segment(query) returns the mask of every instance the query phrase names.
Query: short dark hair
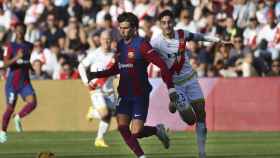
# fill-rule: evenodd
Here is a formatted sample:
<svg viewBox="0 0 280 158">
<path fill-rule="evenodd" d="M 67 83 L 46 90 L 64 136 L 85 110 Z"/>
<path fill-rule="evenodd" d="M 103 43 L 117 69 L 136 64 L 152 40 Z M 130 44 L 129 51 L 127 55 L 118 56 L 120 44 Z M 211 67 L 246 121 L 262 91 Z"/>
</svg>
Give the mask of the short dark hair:
<svg viewBox="0 0 280 158">
<path fill-rule="evenodd" d="M 137 16 L 130 12 L 125 12 L 121 14 L 120 14 L 117 19 L 119 23 L 127 21 L 125 22 L 129 22 L 131 27 L 133 27 L 138 28 L 139 26 L 139 21 L 137 17 Z"/>
<path fill-rule="evenodd" d="M 165 10 L 161 12 L 158 17 L 158 20 L 161 20 L 164 16 L 168 16 L 172 19 L 174 19 L 175 18 L 173 13 L 169 10 Z"/>
<path fill-rule="evenodd" d="M 24 33 L 26 33 L 26 28 L 27 28 L 25 24 L 21 22 L 17 22 L 15 25 L 15 28 L 19 27 L 23 28 Z"/>
</svg>

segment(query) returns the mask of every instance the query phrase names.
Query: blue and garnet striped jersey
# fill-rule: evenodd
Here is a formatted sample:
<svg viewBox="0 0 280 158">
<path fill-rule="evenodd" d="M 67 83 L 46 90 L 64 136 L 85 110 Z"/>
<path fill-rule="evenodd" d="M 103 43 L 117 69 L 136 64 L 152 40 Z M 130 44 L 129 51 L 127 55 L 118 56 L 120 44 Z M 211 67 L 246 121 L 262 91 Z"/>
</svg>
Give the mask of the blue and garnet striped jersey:
<svg viewBox="0 0 280 158">
<path fill-rule="evenodd" d="M 140 37 L 136 36 L 130 41 L 132 42 L 127 43 L 123 40 L 118 42 L 114 65 L 110 69 L 93 73 L 95 77 L 107 77 L 113 75 L 120 74 L 120 78 L 118 90 L 120 96 L 141 96 L 146 94 L 150 92 L 152 88 L 148 80 L 147 67 L 150 62 L 158 66 L 161 70 L 162 77 L 168 88 L 173 88 L 174 86 L 172 81 L 172 77 L 165 63 L 164 62 L 147 41 Z"/>
<path fill-rule="evenodd" d="M 29 73 L 30 65 L 29 61 L 30 59 L 31 53 L 33 46 L 31 43 L 27 42 L 19 43 L 11 42 L 6 45 L 6 49 L 4 53 L 4 60 L 10 60 L 15 57 L 19 50 L 21 49 L 23 52 L 23 56 L 20 64 L 16 62 L 10 65 L 7 72 L 7 78 L 6 85 L 12 86 L 13 87 L 17 89 L 22 87 L 25 85 L 30 83 Z"/>
</svg>

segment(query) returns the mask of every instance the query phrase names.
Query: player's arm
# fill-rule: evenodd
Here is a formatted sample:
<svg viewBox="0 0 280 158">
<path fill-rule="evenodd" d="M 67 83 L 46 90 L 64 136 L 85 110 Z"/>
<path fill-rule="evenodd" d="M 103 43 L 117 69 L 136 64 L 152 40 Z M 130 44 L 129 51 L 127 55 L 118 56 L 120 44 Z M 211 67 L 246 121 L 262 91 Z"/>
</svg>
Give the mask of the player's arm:
<svg viewBox="0 0 280 158">
<path fill-rule="evenodd" d="M 185 37 L 186 41 L 203 41 L 216 43 L 227 44 L 232 44 L 231 42 L 227 41 L 225 41 L 221 39 L 218 37 L 205 35 L 198 33 L 193 33 L 186 31 L 185 32 Z"/>
<path fill-rule="evenodd" d="M 12 49 L 9 45 L 6 49 L 5 51 L 4 49 L 4 62 L 2 68 L 6 68 L 14 64 L 20 64 L 24 61 L 20 59 L 23 57 L 23 50 L 21 49 L 18 50 L 16 54 L 16 56 L 15 56 L 12 58 L 11 59 L 12 53 Z"/>
<path fill-rule="evenodd" d="M 115 57 L 114 61 L 115 61 L 111 67 L 109 69 L 101 71 L 93 72 L 91 72 L 87 73 L 87 77 L 90 82 L 92 79 L 99 78 L 104 78 L 109 77 L 115 75 L 119 73 L 118 63 L 117 61 L 117 57 Z"/>
<path fill-rule="evenodd" d="M 82 60 L 78 66 L 78 71 L 80 75 L 81 79 L 83 83 L 83 84 L 87 86 L 89 81 L 88 76 L 87 78 L 87 73 L 86 71 L 87 69 L 90 65 L 90 61 L 94 59 L 91 58 L 92 55 L 88 55 L 87 57 Z"/>
<path fill-rule="evenodd" d="M 142 43 L 140 47 L 142 53 L 144 57 L 147 61 L 152 63 L 160 68 L 161 73 L 163 81 L 165 82 L 169 90 L 169 93 L 171 93 L 175 91 L 174 86 L 172 79 L 172 75 L 169 70 L 165 62 L 160 58 L 159 53 L 158 53 L 153 49 L 149 43 L 145 41 L 145 42 Z"/>
</svg>

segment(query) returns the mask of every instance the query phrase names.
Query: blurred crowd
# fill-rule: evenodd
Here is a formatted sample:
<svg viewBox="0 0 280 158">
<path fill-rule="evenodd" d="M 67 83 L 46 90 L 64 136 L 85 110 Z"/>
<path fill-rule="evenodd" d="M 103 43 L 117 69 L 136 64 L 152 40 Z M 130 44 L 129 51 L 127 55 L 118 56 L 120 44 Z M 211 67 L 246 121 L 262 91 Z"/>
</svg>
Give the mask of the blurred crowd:
<svg viewBox="0 0 280 158">
<path fill-rule="evenodd" d="M 78 79 L 79 75 L 77 71 L 77 67 L 79 63 L 87 54 L 91 53 L 100 46 L 100 33 L 105 30 L 110 31 L 112 39 L 111 47 L 115 50 L 117 41 L 120 40 L 120 36 L 116 20 L 118 15 L 125 11 L 135 13 L 140 19 L 139 35 L 144 37 L 148 40 L 154 36 L 161 32 L 156 16 L 162 11 L 166 9 L 172 10 L 176 17 L 176 23 L 175 28 L 187 30 L 194 33 L 201 33 L 232 41 L 233 45 L 225 45 L 202 42 L 194 42 L 190 41 L 187 46 L 190 51 L 189 55 L 192 66 L 198 73 L 199 77 L 239 77 L 262 76 L 280 76 L 280 71 L 279 55 L 280 47 L 280 1 L 276 0 L 0 0 L 0 44 L 2 48 L 0 60 L 3 60 L 4 44 L 14 40 L 14 25 L 22 21 L 27 27 L 25 38 L 27 41 L 32 42 L 34 46 L 31 57 L 31 62 L 33 69 L 30 73 L 32 79 Z M 160 74 L 155 66 L 150 65 L 148 71 L 150 77 L 159 77 Z"/>
</svg>

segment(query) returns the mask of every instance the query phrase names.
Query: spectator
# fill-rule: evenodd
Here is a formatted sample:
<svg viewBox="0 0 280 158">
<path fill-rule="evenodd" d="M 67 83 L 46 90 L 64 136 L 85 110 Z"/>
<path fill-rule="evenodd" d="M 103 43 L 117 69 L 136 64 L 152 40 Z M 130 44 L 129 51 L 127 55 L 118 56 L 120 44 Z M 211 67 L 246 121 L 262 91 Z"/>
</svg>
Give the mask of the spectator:
<svg viewBox="0 0 280 158">
<path fill-rule="evenodd" d="M 59 76 L 59 80 L 64 80 L 73 79 L 77 79 L 79 78 L 79 74 L 76 69 L 75 71 L 72 66 L 68 63 L 66 62 L 64 63 L 63 63 L 61 68 Z"/>
<path fill-rule="evenodd" d="M 66 53 L 70 53 L 71 54 L 76 53 L 78 56 L 78 53 L 84 50 L 85 50 L 86 46 L 86 35 L 84 30 L 83 27 L 80 26 L 78 21 L 77 21 L 76 17 L 70 17 L 68 22 L 69 24 L 65 30 L 66 34 L 65 49 Z"/>
<path fill-rule="evenodd" d="M 257 18 L 255 17 L 251 17 L 250 20 L 249 24 L 245 29 L 243 33 L 243 39 L 244 39 L 243 41 L 244 45 L 250 47 L 252 49 L 256 49 L 257 45 L 257 35 L 260 29 L 258 26 Z"/>
<path fill-rule="evenodd" d="M 195 21 L 191 18 L 191 14 L 190 14 L 189 10 L 185 9 L 182 9 L 180 13 L 180 16 L 179 21 L 175 27 L 176 30 L 181 29 L 186 30 L 193 33 L 197 33 L 199 29 Z"/>
<path fill-rule="evenodd" d="M 38 59 L 32 62 L 32 71 L 30 73 L 30 79 L 33 80 L 41 80 L 50 79 L 50 77 L 46 72 L 42 70 L 42 65 L 43 63 L 39 60 Z"/>
<path fill-rule="evenodd" d="M 267 76 L 279 76 L 280 74 L 280 64 L 279 60 L 273 60 L 271 69 L 268 73 Z"/>
<path fill-rule="evenodd" d="M 45 30 L 42 32 L 41 41 L 43 44 L 43 46 L 48 48 L 51 45 L 59 43 L 59 40 L 63 40 L 65 37 L 65 32 L 61 29 L 57 27 L 57 22 L 58 22 L 54 14 L 49 14 L 47 17 L 47 23 L 46 30 Z"/>
</svg>

